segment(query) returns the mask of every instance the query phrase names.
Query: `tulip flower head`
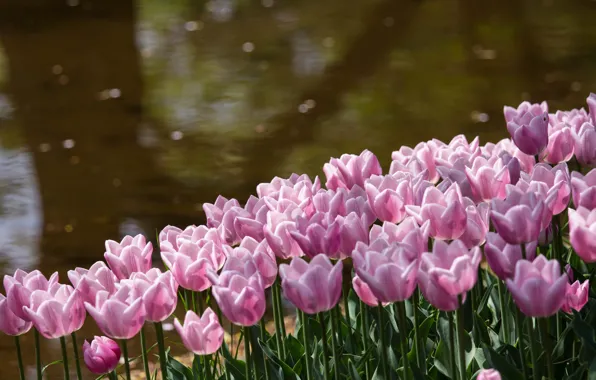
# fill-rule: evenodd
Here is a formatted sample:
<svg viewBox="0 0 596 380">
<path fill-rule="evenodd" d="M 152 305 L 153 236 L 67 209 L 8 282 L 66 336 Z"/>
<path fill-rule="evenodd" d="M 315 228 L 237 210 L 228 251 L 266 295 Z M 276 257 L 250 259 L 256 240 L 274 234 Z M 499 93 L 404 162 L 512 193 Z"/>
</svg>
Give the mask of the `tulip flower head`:
<svg viewBox="0 0 596 380">
<path fill-rule="evenodd" d="M 216 315 L 209 306 L 200 317 L 191 310 L 187 311 L 183 326 L 177 318 L 174 321 L 174 325 L 183 342 L 184 346 L 197 355 L 209 355 L 215 353 L 222 345 L 224 337 L 224 330 L 220 324 Z"/>
<path fill-rule="evenodd" d="M 102 336 L 95 336 L 91 343 L 85 340 L 82 348 L 84 361 L 88 369 L 95 374 L 104 374 L 113 371 L 118 365 L 121 355 L 121 351 L 117 343 L 108 337 Z"/>
</svg>

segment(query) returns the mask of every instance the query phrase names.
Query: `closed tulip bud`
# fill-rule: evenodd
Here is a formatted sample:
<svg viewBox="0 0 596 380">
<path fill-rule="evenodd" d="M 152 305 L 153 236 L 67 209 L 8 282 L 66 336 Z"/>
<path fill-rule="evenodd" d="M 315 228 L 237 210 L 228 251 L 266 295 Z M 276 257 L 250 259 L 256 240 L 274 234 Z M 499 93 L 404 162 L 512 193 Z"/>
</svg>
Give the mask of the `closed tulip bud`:
<svg viewBox="0 0 596 380">
<path fill-rule="evenodd" d="M 332 309 L 338 302 L 341 294 L 342 286 L 342 262 L 338 261 L 335 265 L 332 265 L 328 257 L 322 253 L 313 258 L 309 264 L 300 258 L 294 258 L 290 264 L 280 264 L 279 272 L 282 282 L 282 288 L 285 296 L 299 309 L 308 314 L 314 314 Z"/>
<path fill-rule="evenodd" d="M 532 262 L 525 260 L 521 260 L 516 264 L 515 273 L 513 279 L 507 279 L 506 283 L 515 303 L 526 316 L 533 317 L 548 317 L 558 312 L 564 304 L 566 300 L 566 293 L 568 282 L 568 278 L 566 274 L 562 274 L 557 260 L 547 260 L 544 255 L 540 255 Z"/>
<path fill-rule="evenodd" d="M 82 348 L 84 361 L 88 369 L 95 374 L 103 374 L 111 372 L 118 366 L 121 355 L 121 350 L 116 342 L 104 336 L 95 336 L 91 343 L 85 341 Z"/>
<path fill-rule="evenodd" d="M 187 311 L 183 326 L 177 318 L 174 321 L 174 325 L 186 348 L 197 355 L 210 355 L 216 352 L 222 345 L 224 337 L 224 330 L 220 324 L 216 315 L 209 306 L 200 317 L 191 310 Z"/>
</svg>

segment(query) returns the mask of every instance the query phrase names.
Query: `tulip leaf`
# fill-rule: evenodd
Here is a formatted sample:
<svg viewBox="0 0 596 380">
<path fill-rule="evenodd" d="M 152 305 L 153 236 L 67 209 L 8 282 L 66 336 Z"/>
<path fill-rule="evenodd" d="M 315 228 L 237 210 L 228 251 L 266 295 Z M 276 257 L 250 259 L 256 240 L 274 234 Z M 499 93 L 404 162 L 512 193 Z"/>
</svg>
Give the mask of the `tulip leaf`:
<svg viewBox="0 0 596 380">
<path fill-rule="evenodd" d="M 478 305 L 477 311 L 476 311 L 479 315 L 483 310 L 486 306 L 488 302 L 490 296 L 495 285 L 495 283 L 491 283 L 487 288 L 483 296 Z"/>
<path fill-rule="evenodd" d="M 348 367 L 350 374 L 350 379 L 353 380 L 361 380 L 358 370 L 354 364 L 352 360 L 348 360 Z"/>
<path fill-rule="evenodd" d="M 262 341 L 258 338 L 258 344 L 261 348 L 264 354 L 268 358 L 270 362 L 274 363 L 277 367 L 281 368 L 285 379 L 300 379 L 297 373 L 295 373 L 293 369 L 287 364 L 283 361 Z"/>
<path fill-rule="evenodd" d="M 498 353 L 491 347 L 484 343 L 482 345 L 485 357 L 490 368 L 493 368 L 500 372 L 501 376 L 505 379 L 512 380 L 523 379 L 523 374 L 519 371 L 515 365 L 509 362 L 506 358 L 502 356 Z"/>
<path fill-rule="evenodd" d="M 246 363 L 233 357 L 231 353 L 228 349 L 226 343 L 224 342 L 221 347 L 224 358 L 225 367 L 228 372 L 233 376 L 235 380 L 240 380 L 245 379 L 245 369 Z"/>
<path fill-rule="evenodd" d="M 42 374 L 50 367 L 57 364 L 62 363 L 62 359 L 61 359 L 54 361 L 44 366 L 41 371 L 42 373 Z"/>
<path fill-rule="evenodd" d="M 580 314 L 574 311 L 574 317 L 572 323 L 573 328 L 575 332 L 580 338 L 584 344 L 583 346 L 587 349 L 593 354 L 596 353 L 596 343 L 594 340 L 594 329 L 589 326 L 580 316 Z"/>
<path fill-rule="evenodd" d="M 180 379 L 183 380 L 193 380 L 194 378 L 192 371 L 190 368 L 180 362 L 176 359 L 170 355 L 168 355 L 167 369 L 173 373 L 173 379 L 176 380 Z"/>
</svg>

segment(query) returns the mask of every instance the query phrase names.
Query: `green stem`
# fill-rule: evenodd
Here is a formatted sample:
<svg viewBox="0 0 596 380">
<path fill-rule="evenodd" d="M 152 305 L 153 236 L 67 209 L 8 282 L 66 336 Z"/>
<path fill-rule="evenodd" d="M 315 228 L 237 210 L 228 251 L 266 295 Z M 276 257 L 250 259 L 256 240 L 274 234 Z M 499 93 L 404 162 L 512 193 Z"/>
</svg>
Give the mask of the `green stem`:
<svg viewBox="0 0 596 380">
<path fill-rule="evenodd" d="M 351 315 L 349 304 L 349 296 L 350 286 L 344 288 L 343 301 L 345 312 L 345 316 L 346 322 L 348 329 L 348 340 L 351 347 L 356 347 L 353 333 Z M 338 307 L 338 311 L 341 317 L 341 312 Z"/>
<path fill-rule="evenodd" d="M 80 363 L 80 359 L 78 349 L 78 345 L 77 341 L 76 334 L 74 331 L 72 334 L 71 332 L 71 339 L 72 339 L 74 355 L 77 374 L 77 378 L 81 380 L 83 379 L 82 374 Z"/>
<path fill-rule="evenodd" d="M 520 244 L 522 255 L 522 259 L 526 260 L 527 255 L 526 248 L 525 244 L 521 243 L 523 244 Z"/>
<path fill-rule="evenodd" d="M 197 364 L 197 373 L 193 373 L 194 376 L 193 376 L 195 380 L 197 380 L 201 378 L 205 372 L 209 374 L 209 372 L 208 368 L 203 368 L 202 363 L 202 357 L 196 354 L 194 354 L 194 360 Z"/>
<path fill-rule="evenodd" d="M 520 359 L 522 366 L 522 370 L 524 377 L 524 379 L 528 380 L 526 361 L 524 352 L 525 350 L 525 346 L 523 340 L 523 326 L 524 320 L 519 309 L 516 308 L 514 315 L 515 316 L 516 332 L 518 337 L 519 349 Z"/>
<path fill-rule="evenodd" d="M 245 367 L 245 375 L 246 379 L 251 379 L 252 373 L 252 362 L 250 348 L 250 330 L 249 332 L 250 327 L 246 326 L 243 327 L 244 333 L 244 338 L 243 336 L 244 341 L 245 359 L 246 366 Z"/>
<path fill-rule="evenodd" d="M 419 300 L 419 290 L 415 289 L 412 299 L 412 305 L 414 321 L 414 345 L 417 365 L 418 369 L 426 373 L 426 365 L 423 365 L 422 361 L 422 357 L 420 344 L 419 331 L 419 312 L 418 308 Z"/>
<path fill-rule="evenodd" d="M 324 314 L 322 313 L 318 313 L 318 317 L 322 332 L 323 359 L 324 367 L 324 376 L 325 380 L 330 380 L 329 361 L 328 347 L 326 326 L 325 321 Z"/>
<path fill-rule="evenodd" d="M 130 366 L 129 359 L 127 344 L 126 340 L 122 339 L 121 341 L 120 339 L 122 350 L 122 354 L 124 358 L 124 362 L 126 377 L 127 380 L 131 380 Z"/>
<path fill-rule="evenodd" d="M 402 358 L 404 367 L 404 377 L 406 380 L 409 379 L 409 363 L 407 355 L 408 353 L 408 338 L 406 314 L 405 305 L 405 301 L 394 303 L 398 313 L 398 318 L 400 338 L 400 342 Z"/>
<path fill-rule="evenodd" d="M 337 351 L 338 343 L 336 337 L 338 334 L 337 325 L 340 319 L 333 315 L 333 310 L 329 312 L 329 314 L 331 319 L 330 323 L 331 327 L 332 347 L 332 354 L 334 365 L 334 379 L 339 380 L 340 368 L 340 363 L 338 359 L 338 355 Z M 339 314 L 339 304 L 336 309 Z M 322 328 L 325 329 L 325 327 Z"/>
<path fill-rule="evenodd" d="M 331 322 L 334 326 L 335 331 L 341 331 L 340 325 L 341 321 L 341 316 L 342 318 L 341 311 L 339 305 L 333 309 L 329 311 L 329 314 Z M 337 334 L 336 336 L 332 336 L 332 341 L 334 345 L 340 344 L 338 345 L 342 346 L 344 345 L 343 335 L 341 334 Z"/>
<path fill-rule="evenodd" d="M 382 304 L 380 302 L 377 308 L 379 323 L 379 333 L 381 344 L 381 364 L 383 369 L 384 379 L 389 379 L 389 374 L 387 352 L 387 344 L 385 334 L 384 312 Z"/>
<path fill-rule="evenodd" d="M 459 353 L 460 375 L 460 380 L 466 380 L 466 369 L 465 353 L 464 340 L 466 332 L 464 328 L 464 321 L 463 300 L 461 295 L 458 296 L 460 307 L 456 310 L 457 320 L 458 343 Z"/>
<path fill-rule="evenodd" d="M 527 324 L 528 328 L 529 342 L 531 355 L 532 365 L 532 370 L 533 378 L 534 380 L 538 380 L 542 379 L 538 376 L 538 366 L 537 353 L 535 347 L 534 348 L 533 338 L 535 335 L 535 333 L 533 325 L 533 319 L 530 319 Z"/>
<path fill-rule="evenodd" d="M 66 340 L 64 336 L 63 336 L 59 338 L 61 347 L 62 355 L 63 361 L 62 359 L 64 374 L 64 378 L 65 380 L 69 380 L 70 378 L 69 368 L 67 351 L 66 344 Z"/>
<path fill-rule="evenodd" d="M 450 349 L 451 371 L 451 376 L 452 380 L 457 380 L 456 352 L 455 354 L 455 325 L 453 316 L 454 312 L 447 312 L 449 324 L 450 334 Z"/>
<path fill-rule="evenodd" d="M 206 309 L 205 300 L 202 293 L 198 292 L 195 292 L 196 296 L 198 299 L 198 310 L 201 315 L 203 314 L 205 309 Z"/>
<path fill-rule="evenodd" d="M 144 369 L 146 377 L 151 380 L 151 373 L 149 369 L 149 361 L 147 355 L 146 343 L 145 332 L 145 327 L 143 326 L 140 331 L 140 339 L 143 362 Z"/>
<path fill-rule="evenodd" d="M 507 312 L 506 312 L 508 308 L 506 307 L 507 301 L 506 293 L 504 287 L 504 285 L 501 280 L 497 280 L 497 285 L 499 296 L 499 304 L 501 311 L 501 316 L 503 336 L 503 340 L 505 344 L 509 344 L 510 329 L 509 324 L 509 318 Z"/>
<path fill-rule="evenodd" d="M 35 350 L 36 364 L 36 368 L 37 380 L 43 380 L 42 368 L 41 353 L 40 337 L 39 333 L 36 328 L 35 330 L 34 328 Z"/>
<path fill-rule="evenodd" d="M 167 361 L 164 336 L 162 324 L 159 322 L 155 322 L 154 325 L 156 333 L 159 352 L 160 368 L 162 375 L 162 379 L 167 379 Z"/>
<path fill-rule="evenodd" d="M 552 346 L 550 336 L 548 332 L 547 318 L 539 318 L 538 322 L 540 326 L 541 339 L 544 346 L 545 354 L 545 358 L 547 363 L 548 375 L 548 380 L 555 380 L 554 373 L 554 369 L 552 359 Z"/>
<path fill-rule="evenodd" d="M 111 380 L 118 380 L 118 378 L 115 370 L 111 372 L 108 375 L 110 379 Z"/>
<path fill-rule="evenodd" d="M 192 305 L 192 310 L 196 313 L 198 313 L 196 298 L 196 292 L 195 292 L 191 290 L 186 290 L 190 293 L 190 297 Z M 202 312 L 199 313 L 202 314 Z"/>
<path fill-rule="evenodd" d="M 21 349 L 20 344 L 20 340 L 19 336 L 14 336 L 15 346 L 17 353 L 18 369 L 19 367 L 20 380 L 25 380 L 24 368 L 23 365 Z"/>
<path fill-rule="evenodd" d="M 363 352 L 368 352 L 368 341 L 369 337 L 368 332 L 368 325 L 366 315 L 368 310 L 364 302 L 360 301 L 359 307 L 360 311 L 360 323 L 361 333 L 363 348 Z M 364 364 L 365 364 L 365 378 L 370 380 L 370 369 L 369 362 L 367 359 Z"/>
<path fill-rule="evenodd" d="M 563 245 L 561 229 L 561 223 L 560 214 L 556 214 L 558 215 L 553 215 L 552 223 L 553 235 L 554 233 L 553 240 L 553 255 L 555 259 L 560 263 L 563 255 Z M 556 327 L 556 334 L 557 338 L 561 336 L 561 322 L 560 313 L 555 313 Z"/>
<path fill-rule="evenodd" d="M 279 324 L 281 336 L 281 343 L 283 358 L 287 358 L 287 354 L 285 342 L 286 333 L 285 326 L 285 322 L 283 310 L 283 303 L 281 295 L 281 286 L 279 282 L 277 282 L 273 285 L 276 289 L 277 305 L 277 310 L 280 323 Z"/>
<path fill-rule="evenodd" d="M 311 354 L 309 349 L 310 345 L 308 340 L 307 325 L 306 316 L 304 312 L 298 309 L 298 316 L 300 320 L 302 328 L 301 329 L 301 333 L 303 341 L 305 354 L 306 376 L 306 380 L 312 380 L 312 365 Z"/>
<path fill-rule="evenodd" d="M 279 317 L 277 302 L 278 304 L 278 298 L 276 294 L 277 292 L 277 288 L 275 285 L 271 287 L 271 292 L 272 304 L 273 314 L 275 329 L 275 336 L 277 351 L 278 356 L 283 360 L 286 358 L 281 355 L 283 354 L 282 345 L 281 331 L 280 320 L 280 315 Z"/>
</svg>

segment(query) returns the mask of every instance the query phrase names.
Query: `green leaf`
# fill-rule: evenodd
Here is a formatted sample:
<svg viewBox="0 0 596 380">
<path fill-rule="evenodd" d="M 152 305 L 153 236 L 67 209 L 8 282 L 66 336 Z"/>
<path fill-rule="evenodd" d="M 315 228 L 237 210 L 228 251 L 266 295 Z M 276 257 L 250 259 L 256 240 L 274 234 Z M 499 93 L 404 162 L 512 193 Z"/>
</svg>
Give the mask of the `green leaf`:
<svg viewBox="0 0 596 380">
<path fill-rule="evenodd" d="M 193 373 L 191 369 L 180 362 L 170 355 L 168 355 L 167 369 L 174 372 L 174 380 L 193 380 L 194 378 Z"/>
<path fill-rule="evenodd" d="M 54 361 L 44 366 L 41 371 L 42 373 L 42 374 L 50 367 L 56 364 L 62 363 L 62 359 L 61 359 Z"/>
<path fill-rule="evenodd" d="M 587 380 L 596 380 L 596 358 L 594 358 L 591 362 L 589 367 L 588 369 L 588 373 Z"/>
<path fill-rule="evenodd" d="M 272 350 L 259 339 L 258 340 L 258 344 L 261 348 L 265 356 L 278 367 L 282 369 L 283 373 L 284 379 L 294 379 L 299 380 L 300 378 L 288 364 L 281 360 L 279 358 Z"/>
<path fill-rule="evenodd" d="M 352 360 L 348 360 L 348 366 L 350 373 L 350 379 L 355 380 L 361 380 L 361 378 L 357 369 Z"/>
<path fill-rule="evenodd" d="M 240 380 L 245 379 L 245 371 L 246 363 L 233 357 L 227 347 L 227 344 L 225 343 L 221 346 L 224 359 L 225 370 L 229 372 L 233 376 L 235 380 Z"/>
<path fill-rule="evenodd" d="M 500 372 L 502 377 L 505 379 L 512 380 L 523 379 L 523 374 L 519 371 L 515 365 L 511 363 L 504 357 L 499 354 L 491 347 L 484 343 L 482 345 L 485 356 L 490 368 L 493 368 Z"/>
<path fill-rule="evenodd" d="M 594 340 L 594 329 L 583 320 L 578 312 L 574 311 L 574 317 L 572 323 L 573 329 L 577 335 L 581 338 L 584 347 L 589 350 L 592 354 L 596 353 L 596 343 Z"/>
</svg>

